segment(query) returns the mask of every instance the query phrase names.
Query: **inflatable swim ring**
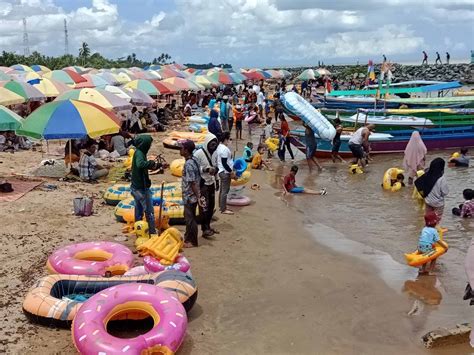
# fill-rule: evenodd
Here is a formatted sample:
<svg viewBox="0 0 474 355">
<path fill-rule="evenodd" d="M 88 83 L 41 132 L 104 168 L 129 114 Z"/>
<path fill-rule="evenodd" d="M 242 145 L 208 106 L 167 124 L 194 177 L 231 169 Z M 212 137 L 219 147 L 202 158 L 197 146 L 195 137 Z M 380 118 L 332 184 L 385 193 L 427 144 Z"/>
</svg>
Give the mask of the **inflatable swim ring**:
<svg viewBox="0 0 474 355">
<path fill-rule="evenodd" d="M 251 200 L 249 197 L 245 196 L 233 196 L 227 198 L 227 204 L 233 206 L 245 206 L 250 205 L 251 201 Z"/>
<path fill-rule="evenodd" d="M 88 299 L 78 311 L 72 323 L 72 336 L 75 347 L 82 354 L 117 354 L 121 353 L 140 354 L 174 354 L 179 348 L 184 338 L 187 327 L 187 315 L 181 303 L 174 297 L 162 289 L 144 283 L 131 283 L 116 286 L 106 289 Z M 132 319 L 141 320 L 151 316 L 153 320 L 153 328 L 146 333 L 133 338 L 118 338 L 108 333 L 107 326 L 110 321 Z"/>
<path fill-rule="evenodd" d="M 162 211 L 162 215 L 168 217 L 170 224 L 180 224 L 184 223 L 184 208 L 183 204 L 182 199 L 177 200 L 166 200 Z M 120 202 L 115 208 L 114 213 L 116 220 L 123 223 L 135 223 L 134 216 L 135 202 L 133 198 L 129 198 Z M 152 201 L 153 202 L 154 210 L 155 217 L 158 217 L 159 213 L 160 205 L 160 199 L 154 197 Z"/>
<path fill-rule="evenodd" d="M 396 168 L 390 168 L 384 173 L 382 185 L 384 190 L 390 190 L 393 192 L 400 190 L 402 186 L 401 183 L 397 182 L 392 187 L 391 182 L 391 180 L 396 180 L 398 174 L 403 174 L 404 170 Z"/>
<path fill-rule="evenodd" d="M 183 173 L 184 163 L 185 165 L 185 159 L 183 158 L 179 158 L 181 159 L 176 159 L 171 162 L 170 166 L 170 170 L 172 175 L 178 177 L 182 177 Z"/>
<path fill-rule="evenodd" d="M 149 240 L 141 245 L 137 249 L 141 256 L 152 256 L 159 259 L 162 264 L 167 265 L 171 265 L 175 262 L 179 252 L 181 248 L 182 249 L 184 241 L 182 236 L 180 232 L 175 228 L 169 228 L 162 233 L 158 236 L 153 237 Z"/>
<path fill-rule="evenodd" d="M 435 259 L 442 255 L 446 252 L 446 249 L 440 245 L 436 243 L 435 245 L 435 249 L 426 253 L 421 253 L 417 250 L 414 252 L 405 254 L 406 261 L 408 265 L 415 267 L 418 267 L 423 265 L 434 259 Z"/>
<path fill-rule="evenodd" d="M 189 118 L 189 122 L 194 123 L 203 124 L 207 125 L 208 121 L 209 121 L 209 117 L 202 116 L 196 115 L 194 115 Z"/>
<path fill-rule="evenodd" d="M 117 276 L 109 278 L 58 274 L 43 277 L 37 281 L 27 294 L 23 303 L 23 310 L 28 319 L 33 322 L 48 326 L 69 328 L 78 310 L 87 298 L 110 287 L 128 283 L 137 283 L 148 284 L 163 288 L 168 291 L 182 303 L 187 312 L 191 310 L 197 298 L 197 289 L 195 281 L 190 275 L 177 270 L 167 270 L 162 272 L 135 276 Z"/>
<path fill-rule="evenodd" d="M 327 140 L 331 140 L 336 136 L 336 131 L 333 125 L 318 111 L 306 100 L 295 92 L 287 92 L 282 97 L 282 102 L 286 109 L 290 111 L 293 114 L 299 117 L 322 139 Z"/>
<path fill-rule="evenodd" d="M 244 158 L 239 158 L 234 161 L 234 163 L 233 168 L 235 172 L 237 177 L 241 177 L 243 173 L 247 170 L 248 165 Z"/>
<path fill-rule="evenodd" d="M 178 270 L 183 272 L 187 272 L 190 268 L 190 263 L 184 255 L 180 254 L 176 259 L 174 263 L 170 265 L 166 265 L 162 264 L 159 260 L 151 256 L 145 256 L 143 260 L 144 264 L 145 270 L 150 273 L 155 272 L 160 272 L 166 270 Z"/>
<path fill-rule="evenodd" d="M 357 164 L 352 164 L 349 168 L 349 173 L 352 174 L 362 174 L 364 172 L 361 167 Z"/>
<path fill-rule="evenodd" d="M 132 148 L 131 148 L 128 153 L 128 157 L 127 158 L 124 162 L 123 165 L 125 169 L 130 170 L 131 170 L 131 167 L 134 154 L 135 150 Z"/>
<path fill-rule="evenodd" d="M 196 147 L 200 147 L 204 142 L 207 133 L 185 132 L 173 131 L 169 133 L 167 138 L 163 140 L 163 144 L 165 148 L 176 149 L 180 149 L 178 142 L 185 140 L 193 140 L 196 145 Z"/>
<path fill-rule="evenodd" d="M 279 143 L 279 139 L 277 138 L 267 138 L 265 141 L 265 143 L 269 151 L 273 152 L 278 150 Z"/>
<path fill-rule="evenodd" d="M 231 182 L 231 186 L 236 186 L 245 185 L 250 179 L 251 175 L 250 171 L 247 170 L 242 173 L 242 175 L 237 179 L 232 179 Z"/>
<path fill-rule="evenodd" d="M 104 199 L 107 204 L 115 206 L 121 201 L 132 197 L 129 183 L 120 183 L 113 185 L 106 190 L 103 196 Z M 182 194 L 181 189 L 181 182 L 166 182 L 164 186 L 163 196 L 167 198 L 176 199 L 181 199 Z M 159 198 L 161 195 L 161 184 L 159 185 L 153 185 L 149 188 L 153 194 L 153 196 Z"/>
<path fill-rule="evenodd" d="M 88 242 L 69 245 L 54 251 L 47 260 L 47 268 L 50 273 L 77 275 L 88 275 L 105 276 L 108 271 L 113 275 L 120 275 L 126 272 L 133 264 L 133 254 L 129 249 L 121 244 L 117 243 L 101 241 L 102 242 Z"/>
</svg>

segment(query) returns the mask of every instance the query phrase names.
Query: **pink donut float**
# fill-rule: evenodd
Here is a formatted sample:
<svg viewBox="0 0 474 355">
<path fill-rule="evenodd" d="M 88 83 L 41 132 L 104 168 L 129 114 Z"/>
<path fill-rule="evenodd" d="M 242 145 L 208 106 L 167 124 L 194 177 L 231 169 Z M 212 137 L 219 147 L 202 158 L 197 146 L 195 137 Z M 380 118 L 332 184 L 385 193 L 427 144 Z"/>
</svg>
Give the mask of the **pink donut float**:
<svg viewBox="0 0 474 355">
<path fill-rule="evenodd" d="M 184 338 L 187 327 L 187 317 L 186 312 L 179 300 L 163 289 L 145 283 L 130 283 L 108 288 L 94 295 L 84 303 L 75 316 L 72 326 L 72 337 L 76 348 L 82 354 L 149 354 L 153 353 L 174 354 L 179 348 Z M 107 332 L 107 325 L 109 321 L 130 319 L 141 320 L 151 316 L 153 320 L 153 328 L 146 333 L 133 338 L 116 338 Z"/>
<path fill-rule="evenodd" d="M 227 198 L 227 204 L 233 206 L 245 206 L 250 205 L 251 201 L 251 200 L 249 197 L 245 196 L 238 196 L 240 197 L 234 196 L 232 196 Z"/>
<path fill-rule="evenodd" d="M 145 256 L 143 262 L 144 260 L 144 266 L 146 271 L 150 273 L 156 272 L 160 272 L 166 270 L 178 270 L 183 272 L 187 272 L 190 268 L 190 263 L 184 255 L 180 254 L 176 259 L 174 264 L 170 265 L 164 265 L 157 259 L 151 256 Z"/>
<path fill-rule="evenodd" d="M 74 244 L 58 249 L 48 258 L 47 265 L 48 271 L 52 273 L 76 275 L 103 276 L 109 272 L 113 275 L 119 275 L 123 274 L 130 269 L 133 263 L 133 254 L 128 248 L 118 243 L 101 241 L 102 242 L 90 242 Z"/>
</svg>

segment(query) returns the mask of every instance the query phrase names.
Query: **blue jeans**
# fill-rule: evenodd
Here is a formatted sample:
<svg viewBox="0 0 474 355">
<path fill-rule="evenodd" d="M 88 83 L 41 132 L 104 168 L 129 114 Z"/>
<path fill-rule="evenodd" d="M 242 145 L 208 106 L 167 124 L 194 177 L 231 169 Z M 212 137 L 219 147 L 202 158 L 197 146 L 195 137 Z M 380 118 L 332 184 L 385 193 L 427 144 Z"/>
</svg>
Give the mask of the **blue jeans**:
<svg viewBox="0 0 474 355">
<path fill-rule="evenodd" d="M 155 223 L 153 203 L 152 198 L 152 194 L 150 189 L 137 189 L 131 188 L 131 194 L 134 198 L 135 202 L 135 221 L 141 221 L 145 212 L 146 219 L 149 227 L 149 234 L 156 234 L 156 230 Z"/>
</svg>

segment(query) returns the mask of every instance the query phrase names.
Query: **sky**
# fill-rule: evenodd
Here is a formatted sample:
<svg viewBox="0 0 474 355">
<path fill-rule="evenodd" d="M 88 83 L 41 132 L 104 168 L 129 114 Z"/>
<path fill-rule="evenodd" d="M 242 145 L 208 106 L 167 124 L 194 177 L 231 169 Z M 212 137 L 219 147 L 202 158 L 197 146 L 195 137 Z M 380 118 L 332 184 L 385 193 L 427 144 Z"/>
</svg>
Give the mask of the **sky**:
<svg viewBox="0 0 474 355">
<path fill-rule="evenodd" d="M 434 61 L 437 50 L 444 60 L 446 50 L 451 53 L 451 60 L 466 62 L 470 61 L 470 50 L 474 48 L 474 0 L 95 0 L 0 0 L 0 50 L 23 53 L 23 36 L 22 19 L 26 17 L 30 51 L 37 50 L 46 55 L 64 55 L 64 18 L 68 22 L 69 52 L 77 55 L 81 42 L 87 42 L 92 50 L 110 58 L 119 58 L 136 52 L 138 58 L 150 60 L 164 52 L 170 54 L 175 61 L 181 63 L 229 63 L 237 67 L 258 67 L 316 65 L 320 60 L 327 64 L 341 64 L 366 63 L 369 59 L 380 62 L 384 53 L 392 62 L 421 63 L 423 49 L 428 52 L 430 61 Z"/>
</svg>

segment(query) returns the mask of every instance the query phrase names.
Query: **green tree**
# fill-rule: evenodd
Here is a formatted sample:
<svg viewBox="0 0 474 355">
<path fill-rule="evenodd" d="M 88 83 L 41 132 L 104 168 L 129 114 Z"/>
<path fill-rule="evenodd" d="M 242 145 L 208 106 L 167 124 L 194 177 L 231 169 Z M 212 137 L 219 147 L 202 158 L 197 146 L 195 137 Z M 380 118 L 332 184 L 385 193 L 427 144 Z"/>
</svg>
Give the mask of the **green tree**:
<svg viewBox="0 0 474 355">
<path fill-rule="evenodd" d="M 88 58 L 90 54 L 90 50 L 89 45 L 85 42 L 83 42 L 81 47 L 79 50 L 79 57 L 82 58 L 82 65 L 85 66 L 86 64 L 87 58 Z"/>
</svg>

